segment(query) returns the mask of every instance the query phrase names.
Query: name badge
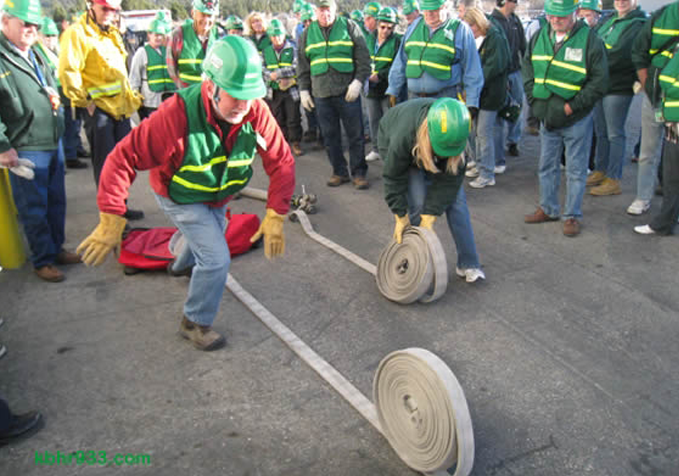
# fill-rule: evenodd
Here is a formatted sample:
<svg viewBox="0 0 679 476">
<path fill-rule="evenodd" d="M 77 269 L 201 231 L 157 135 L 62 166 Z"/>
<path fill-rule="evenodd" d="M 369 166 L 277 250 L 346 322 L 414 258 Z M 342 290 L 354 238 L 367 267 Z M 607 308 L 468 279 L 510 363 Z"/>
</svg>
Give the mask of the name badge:
<svg viewBox="0 0 679 476">
<path fill-rule="evenodd" d="M 581 62 L 583 58 L 583 50 L 580 48 L 574 48 L 566 47 L 565 56 L 565 60 L 570 61 L 577 62 Z"/>
</svg>

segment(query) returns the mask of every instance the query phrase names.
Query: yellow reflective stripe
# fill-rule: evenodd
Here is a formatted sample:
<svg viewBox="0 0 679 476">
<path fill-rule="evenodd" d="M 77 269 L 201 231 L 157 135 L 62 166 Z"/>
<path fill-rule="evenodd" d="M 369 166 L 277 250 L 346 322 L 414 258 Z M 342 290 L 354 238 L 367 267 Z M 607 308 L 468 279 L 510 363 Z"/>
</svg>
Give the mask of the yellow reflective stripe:
<svg viewBox="0 0 679 476">
<path fill-rule="evenodd" d="M 2 74 L 0 74 L 0 79 L 2 79 L 10 75 L 11 73 L 12 72 L 8 71 Z"/>
<path fill-rule="evenodd" d="M 252 158 L 248 158 L 239 160 L 231 160 L 227 162 L 227 168 L 238 167 L 249 166 L 254 160 L 254 155 Z"/>
<path fill-rule="evenodd" d="M 545 55 L 532 55 L 531 58 L 531 60 L 538 61 L 551 61 L 553 58 L 553 56 Z"/>
<path fill-rule="evenodd" d="M 426 42 L 418 41 L 411 40 L 413 41 L 408 40 L 410 41 L 407 41 L 405 47 L 407 47 L 411 45 L 416 46 L 421 46 L 423 47 L 427 45 L 428 44 Z"/>
<path fill-rule="evenodd" d="M 168 78 L 163 78 L 161 79 L 154 80 L 150 80 L 149 79 L 148 84 L 169 83 L 172 84 L 174 83 L 173 80 L 172 80 Z"/>
<path fill-rule="evenodd" d="M 679 35 L 679 30 L 665 29 L 655 27 L 652 29 L 652 33 L 662 35 L 672 36 L 676 36 Z"/>
<path fill-rule="evenodd" d="M 452 65 L 448 65 L 448 66 L 435 63 L 427 61 L 417 60 L 408 60 L 406 65 L 423 66 L 428 66 L 433 68 L 442 70 L 446 71 L 450 71 L 452 69 Z"/>
<path fill-rule="evenodd" d="M 122 91 L 122 84 L 119 80 L 118 82 L 106 84 L 99 87 L 92 87 L 87 89 L 89 94 L 93 99 L 104 96 L 112 96 L 118 94 Z"/>
<path fill-rule="evenodd" d="M 279 63 L 279 66 L 282 67 L 287 67 L 292 66 L 292 63 Z"/>
<path fill-rule="evenodd" d="M 338 41 L 327 42 L 328 46 L 353 46 L 353 41 L 348 41 L 336 40 Z"/>
<path fill-rule="evenodd" d="M 346 58 L 320 58 L 310 62 L 310 66 L 311 66 L 322 63 L 352 63 L 354 59 Z"/>
<path fill-rule="evenodd" d="M 535 83 L 540 84 L 545 84 L 543 83 L 551 84 L 557 86 L 561 88 L 570 90 L 577 91 L 581 90 L 581 87 L 579 86 L 574 85 L 553 80 L 549 79 L 546 80 L 542 78 L 535 78 Z"/>
<path fill-rule="evenodd" d="M 613 47 L 614 46 L 607 44 L 609 43 L 605 43 L 606 48 L 608 49 L 612 49 Z"/>
<path fill-rule="evenodd" d="M 312 49 L 323 47 L 327 44 L 324 42 L 320 42 L 318 43 L 310 44 L 306 46 L 305 51 L 307 53 Z"/>
<path fill-rule="evenodd" d="M 374 60 L 376 61 L 380 61 L 393 62 L 393 58 L 385 57 L 375 57 Z"/>
<path fill-rule="evenodd" d="M 171 180 L 187 188 L 200 191 L 209 192 L 217 192 L 225 189 L 232 185 L 238 185 L 242 184 L 247 183 L 248 179 L 232 180 L 228 182 L 220 187 L 209 187 L 198 184 L 193 183 L 174 175 Z"/>
<path fill-rule="evenodd" d="M 212 168 L 213 165 L 220 163 L 226 162 L 227 160 L 226 156 L 222 156 L 211 159 L 211 161 L 205 164 L 201 165 L 186 165 L 180 168 L 178 172 L 190 171 L 193 172 L 202 172 Z"/>
<path fill-rule="evenodd" d="M 664 103 L 665 107 L 679 107 L 679 101 L 667 101 Z"/>
<path fill-rule="evenodd" d="M 552 61 L 552 65 L 558 66 L 567 69 L 584 74 L 588 73 L 587 72 L 585 68 L 580 67 L 567 63 L 556 60 Z"/>
<path fill-rule="evenodd" d="M 202 81 L 202 77 L 201 76 L 191 75 L 183 73 L 180 73 L 179 76 L 180 79 L 185 80 L 198 81 Z"/>
<path fill-rule="evenodd" d="M 148 70 L 151 71 L 162 69 L 167 69 L 167 65 L 157 65 L 155 66 L 147 67 Z"/>
<path fill-rule="evenodd" d="M 427 47 L 429 48 L 433 48 L 442 49 L 446 51 L 448 51 L 453 54 L 455 54 L 455 48 L 445 45 L 434 43 L 429 43 Z"/>
<path fill-rule="evenodd" d="M 671 76 L 664 75 L 660 74 L 662 75 L 659 75 L 659 81 L 667 82 L 668 83 L 672 85 L 678 82 L 679 81 L 678 79 Z"/>
<path fill-rule="evenodd" d="M 201 59 L 189 58 L 191 59 L 180 59 L 178 60 L 178 64 L 201 64 L 203 60 Z"/>
<path fill-rule="evenodd" d="M 267 69 L 269 69 L 273 70 L 278 69 L 279 66 L 277 65 L 267 65 Z"/>
</svg>

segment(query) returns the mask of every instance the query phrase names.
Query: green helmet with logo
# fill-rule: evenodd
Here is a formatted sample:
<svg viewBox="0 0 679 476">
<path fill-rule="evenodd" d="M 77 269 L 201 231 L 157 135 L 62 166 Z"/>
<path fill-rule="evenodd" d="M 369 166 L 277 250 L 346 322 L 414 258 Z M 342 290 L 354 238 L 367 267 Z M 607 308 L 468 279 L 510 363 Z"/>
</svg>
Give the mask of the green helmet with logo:
<svg viewBox="0 0 679 476">
<path fill-rule="evenodd" d="M 269 37 L 275 36 L 286 35 L 286 30 L 284 25 L 280 19 L 275 18 L 271 20 L 271 21 L 267 29 L 267 33 Z"/>
<path fill-rule="evenodd" d="M 381 5 L 377 2 L 368 2 L 365 6 L 362 13 L 363 13 L 364 17 L 377 17 L 381 9 Z"/>
<path fill-rule="evenodd" d="M 402 10 L 404 15 L 408 15 L 416 11 L 420 11 L 420 6 L 418 0 L 405 0 L 403 3 Z"/>
<path fill-rule="evenodd" d="M 398 22 L 396 11 L 390 7 L 386 7 L 381 9 L 377 17 L 378 21 L 388 22 L 394 24 Z"/>
<path fill-rule="evenodd" d="M 260 56 L 254 44 L 248 40 L 236 35 L 229 35 L 217 41 L 210 47 L 202 64 L 203 71 L 208 78 L 234 98 L 241 100 L 246 100 L 260 98 L 266 95 L 267 90 L 262 77 L 262 65 Z"/>
<path fill-rule="evenodd" d="M 316 19 L 315 14 L 315 8 L 313 4 L 307 3 L 303 6 L 303 7 L 301 11 L 301 20 L 304 21 L 310 20 L 313 21 Z"/>
<path fill-rule="evenodd" d="M 28 23 L 36 25 L 42 25 L 43 21 L 42 16 L 40 0 L 5 0 L 3 8 L 3 11 Z"/>
<path fill-rule="evenodd" d="M 468 137 L 470 133 L 470 117 L 468 109 L 462 102 L 452 98 L 447 97 L 438 99 L 431 105 L 427 115 L 427 123 L 430 141 L 435 154 L 440 157 L 456 157 L 464 151 Z"/>
<path fill-rule="evenodd" d="M 440 8 L 444 5 L 445 1 L 446 0 L 423 0 L 420 4 L 421 10 L 428 10 L 428 11 L 441 9 Z"/>
<path fill-rule="evenodd" d="M 244 28 L 243 22 L 238 16 L 234 15 L 230 15 L 226 20 L 224 26 L 225 29 L 230 30 L 243 30 Z"/>
<path fill-rule="evenodd" d="M 292 10 L 293 8 L 293 13 L 301 13 L 303 5 L 306 3 L 304 0 L 294 0 Z"/>
<path fill-rule="evenodd" d="M 567 16 L 575 12 L 579 4 L 579 0 L 545 0 L 545 12 L 550 15 L 561 17 Z"/>
<path fill-rule="evenodd" d="M 219 0 L 193 0 L 192 7 L 197 10 L 205 14 L 211 15 L 215 15 L 219 13 Z"/>
<path fill-rule="evenodd" d="M 580 0 L 579 8 L 584 9 L 592 10 L 601 13 L 603 9 L 602 0 Z"/>
<path fill-rule="evenodd" d="M 58 36 L 59 32 L 56 24 L 52 18 L 48 17 L 44 17 L 40 28 L 40 32 L 45 36 Z"/>
<path fill-rule="evenodd" d="M 358 23 L 362 24 L 364 20 L 364 16 L 362 11 L 357 9 L 351 12 L 350 16 L 351 20 L 352 20 Z"/>
</svg>

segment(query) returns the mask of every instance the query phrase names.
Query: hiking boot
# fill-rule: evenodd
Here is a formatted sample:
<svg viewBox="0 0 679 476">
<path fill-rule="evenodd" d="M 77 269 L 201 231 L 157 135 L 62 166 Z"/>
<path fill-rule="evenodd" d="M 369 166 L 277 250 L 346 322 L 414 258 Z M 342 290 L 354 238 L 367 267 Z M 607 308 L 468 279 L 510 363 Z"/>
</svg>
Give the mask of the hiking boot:
<svg viewBox="0 0 679 476">
<path fill-rule="evenodd" d="M 78 254 L 64 250 L 58 253 L 55 260 L 56 264 L 64 265 L 77 264 L 82 263 L 81 257 Z"/>
<path fill-rule="evenodd" d="M 186 316 L 183 316 L 179 332 L 182 337 L 192 342 L 195 348 L 205 351 L 212 351 L 224 346 L 226 344 L 226 340 L 223 336 L 211 329 L 211 326 L 201 326 L 187 319 Z"/>
<path fill-rule="evenodd" d="M 53 264 L 49 264 L 35 269 L 34 271 L 36 275 L 45 281 L 50 282 L 60 282 L 65 280 L 65 275 L 57 268 Z"/>
<path fill-rule="evenodd" d="M 620 181 L 606 177 L 603 182 L 599 185 L 590 189 L 590 194 L 596 196 L 602 196 L 617 195 L 621 193 Z"/>
<path fill-rule="evenodd" d="M 65 163 L 67 168 L 76 169 L 82 169 L 87 168 L 87 164 L 76 157 L 75 159 L 66 159 Z"/>
<path fill-rule="evenodd" d="M 304 154 L 304 153 L 301 148 L 299 142 L 293 142 L 291 147 L 292 153 L 296 156 L 300 156 Z"/>
<path fill-rule="evenodd" d="M 369 188 L 369 183 L 366 178 L 361 176 L 358 176 L 353 178 L 353 184 L 356 190 L 364 190 Z"/>
<path fill-rule="evenodd" d="M 645 200 L 635 199 L 632 203 L 627 209 L 627 213 L 631 215 L 640 215 L 646 212 L 650 209 L 650 200 Z"/>
<path fill-rule="evenodd" d="M 563 226 L 563 233 L 565 236 L 572 237 L 577 236 L 580 232 L 580 224 L 577 219 L 573 218 L 568 218 L 570 219 L 565 220 Z"/>
<path fill-rule="evenodd" d="M 508 155 L 516 157 L 520 155 L 520 153 L 517 144 L 509 144 L 508 149 Z"/>
<path fill-rule="evenodd" d="M 589 175 L 586 180 L 586 186 L 595 186 L 600 184 L 607 178 L 604 172 L 599 171 L 595 171 Z"/>
<path fill-rule="evenodd" d="M 345 183 L 348 183 L 350 180 L 348 176 L 346 176 L 332 175 L 330 179 L 326 182 L 327 186 L 332 187 L 337 187 Z"/>
<path fill-rule="evenodd" d="M 533 214 L 524 216 L 524 222 L 526 223 L 533 224 L 549 222 L 553 221 L 557 221 L 560 219 L 557 217 L 552 217 L 548 215 L 543 211 L 541 207 L 538 207 L 536 211 Z"/>
</svg>

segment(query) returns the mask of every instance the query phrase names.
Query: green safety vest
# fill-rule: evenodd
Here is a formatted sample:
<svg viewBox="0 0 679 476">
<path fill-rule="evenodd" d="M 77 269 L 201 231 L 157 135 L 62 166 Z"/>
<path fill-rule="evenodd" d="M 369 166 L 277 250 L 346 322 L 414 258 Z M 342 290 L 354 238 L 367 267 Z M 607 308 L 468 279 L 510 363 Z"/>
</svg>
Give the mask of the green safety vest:
<svg viewBox="0 0 679 476">
<path fill-rule="evenodd" d="M 205 52 L 216 39 L 216 28 L 211 28 L 209 34 L 208 44 L 205 51 L 200 41 L 193 28 L 193 20 L 187 19 L 182 26 L 183 40 L 182 49 L 178 59 L 178 71 L 180 80 L 189 84 L 193 84 L 201 82 L 202 66 L 202 62 L 205 56 Z"/>
<path fill-rule="evenodd" d="M 284 47 L 280 53 L 280 58 L 271 44 L 263 50 L 263 54 L 266 68 L 271 71 L 285 67 L 290 67 L 293 65 L 294 57 L 294 48 L 290 47 Z M 270 81 L 270 85 L 272 89 L 278 90 L 279 86 L 277 81 Z M 288 79 L 294 79 L 297 76 L 294 76 Z"/>
<path fill-rule="evenodd" d="M 328 40 L 326 40 L 317 21 L 312 22 L 310 26 L 305 49 L 305 53 L 310 63 L 310 71 L 312 76 L 317 76 L 323 74 L 328 71 L 329 66 L 341 73 L 349 73 L 354 71 L 353 56 L 353 51 L 354 43 L 349 33 L 347 25 L 347 19 L 343 17 L 337 17 L 330 31 Z"/>
<path fill-rule="evenodd" d="M 57 74 L 59 61 L 57 55 L 48 48 L 41 42 L 37 41 L 35 45 L 49 66 L 52 72 L 52 75 L 55 80 L 58 87 L 62 86 L 61 85 Z"/>
<path fill-rule="evenodd" d="M 616 14 L 604 24 L 596 30 L 604 42 L 606 49 L 612 49 L 617 43 L 622 33 L 635 22 L 644 22 L 646 18 L 636 17 L 630 18 L 626 17 L 620 18 Z"/>
<path fill-rule="evenodd" d="M 668 41 L 673 37 L 679 37 L 679 5 L 676 3 L 665 8 L 663 12 L 652 25 L 652 30 L 651 45 L 648 53 L 652 56 L 652 65 L 659 69 L 663 68 L 673 56 L 674 45 L 676 45 L 679 38 L 677 38 L 672 42 L 665 46 Z M 660 51 L 661 47 L 664 50 Z"/>
<path fill-rule="evenodd" d="M 246 187 L 253 173 L 251 166 L 256 154 L 257 136 L 251 123 L 247 122 L 242 125 L 232 149 L 227 157 L 222 140 L 213 125 L 209 124 L 203 102 L 200 85 L 194 85 L 178 92 L 183 100 L 187 121 L 187 142 L 185 154 L 181 167 L 174 174 L 168 187 L 168 194 L 175 203 L 184 204 L 207 202 L 218 202 Z"/>
<path fill-rule="evenodd" d="M 663 92 L 662 106 L 662 113 L 665 121 L 672 122 L 679 122 L 679 54 L 674 54 L 659 74 L 659 85 Z M 676 48 L 673 52 L 676 53 Z"/>
<path fill-rule="evenodd" d="M 166 49 L 163 45 L 160 48 L 161 53 L 156 52 L 158 51 L 147 44 L 144 46 L 147 56 L 147 80 L 150 90 L 154 92 L 160 93 L 168 91 L 174 91 L 176 88 L 174 81 L 169 76 L 165 57 Z"/>
<path fill-rule="evenodd" d="M 552 94 L 556 94 L 566 100 L 573 98 L 581 89 L 587 78 L 587 46 L 590 28 L 583 24 L 573 37 L 568 36 L 564 39 L 564 43 L 558 53 L 554 54 L 554 42 L 551 38 L 551 28 L 541 28 L 531 58 L 534 74 L 533 97 L 540 99 L 548 99 Z"/>
<path fill-rule="evenodd" d="M 430 37 L 430 29 L 422 18 L 411 34 L 405 42 L 404 49 L 407 57 L 406 72 L 406 78 L 420 78 L 425 71 L 438 80 L 449 80 L 452 76 L 452 67 L 457 61 L 455 47 L 455 35 L 460 22 L 456 19 L 450 19 Z"/>
<path fill-rule="evenodd" d="M 372 69 L 371 74 L 374 74 L 385 69 L 389 70 L 397 52 L 397 47 L 396 47 L 398 36 L 393 32 L 392 35 L 381 45 L 379 47 L 377 52 L 375 52 L 375 45 L 377 41 L 376 35 L 370 35 L 367 41 L 371 59 Z"/>
<path fill-rule="evenodd" d="M 268 46 L 272 44 L 268 34 L 264 34 L 263 37 L 262 35 L 258 41 L 255 34 L 252 35 L 248 37 L 255 45 L 257 49 L 260 53 Z"/>
</svg>

